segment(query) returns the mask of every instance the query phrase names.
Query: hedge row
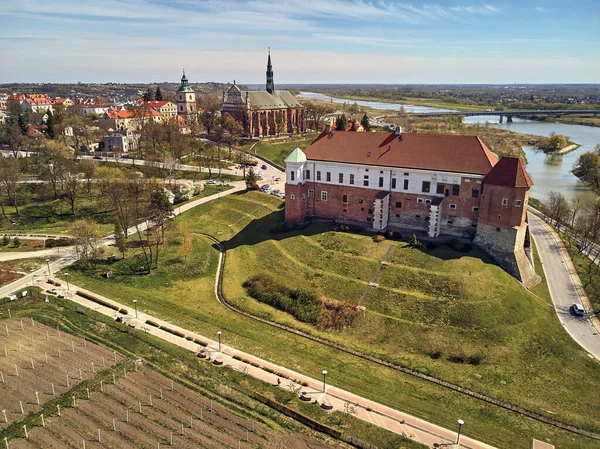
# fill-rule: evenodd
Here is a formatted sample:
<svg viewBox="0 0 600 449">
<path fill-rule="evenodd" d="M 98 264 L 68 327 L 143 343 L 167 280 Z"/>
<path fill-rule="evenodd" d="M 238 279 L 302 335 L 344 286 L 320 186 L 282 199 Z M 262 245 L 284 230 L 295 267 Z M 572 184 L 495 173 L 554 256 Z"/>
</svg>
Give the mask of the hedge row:
<svg viewBox="0 0 600 449">
<path fill-rule="evenodd" d="M 127 314 L 127 310 L 123 309 L 122 309 L 118 306 L 112 304 L 97 297 L 82 291 L 77 290 L 76 294 L 91 301 L 119 312 L 123 314 Z"/>
</svg>

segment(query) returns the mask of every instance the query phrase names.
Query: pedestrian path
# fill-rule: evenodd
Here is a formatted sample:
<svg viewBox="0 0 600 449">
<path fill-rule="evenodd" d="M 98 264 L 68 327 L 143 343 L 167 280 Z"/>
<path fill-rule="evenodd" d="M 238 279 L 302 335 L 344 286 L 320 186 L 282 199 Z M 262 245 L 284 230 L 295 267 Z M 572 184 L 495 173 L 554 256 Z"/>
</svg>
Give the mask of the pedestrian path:
<svg viewBox="0 0 600 449">
<path fill-rule="evenodd" d="M 462 435 L 460 439 L 460 445 L 455 445 L 457 433 L 400 411 L 391 408 L 331 385 L 324 385 L 323 380 L 318 380 L 243 352 L 202 335 L 195 333 L 102 296 L 74 285 L 70 283 L 70 290 L 58 289 L 69 300 L 113 318 L 120 317 L 129 325 L 142 330 L 154 336 L 191 351 L 197 352 L 203 349 L 196 343 L 145 323 L 149 320 L 161 326 L 165 326 L 193 339 L 204 341 L 209 345 L 205 350 L 212 361 L 217 360 L 230 367 L 277 386 L 279 381 L 279 388 L 290 389 L 290 382 L 298 388 L 319 405 L 324 403 L 332 406 L 333 410 L 346 411 L 349 405 L 354 407 L 356 417 L 375 425 L 432 447 L 436 444 L 443 444 L 445 448 L 494 449 L 494 447 Z M 109 308 L 77 295 L 76 291 L 87 293 L 127 311 L 127 315 L 122 315 Z M 53 285 L 47 284 L 45 280 L 39 280 L 36 285 L 45 290 L 57 288 Z"/>
</svg>

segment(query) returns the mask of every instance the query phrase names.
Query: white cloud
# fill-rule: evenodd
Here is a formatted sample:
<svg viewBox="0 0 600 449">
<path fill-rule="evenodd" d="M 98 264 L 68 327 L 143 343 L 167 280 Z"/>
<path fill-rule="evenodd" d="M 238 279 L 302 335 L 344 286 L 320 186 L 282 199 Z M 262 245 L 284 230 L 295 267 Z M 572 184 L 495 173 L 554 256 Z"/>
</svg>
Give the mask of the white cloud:
<svg viewBox="0 0 600 449">
<path fill-rule="evenodd" d="M 537 12 L 545 14 L 549 12 L 549 10 L 543 7 L 536 7 L 535 10 Z"/>
</svg>

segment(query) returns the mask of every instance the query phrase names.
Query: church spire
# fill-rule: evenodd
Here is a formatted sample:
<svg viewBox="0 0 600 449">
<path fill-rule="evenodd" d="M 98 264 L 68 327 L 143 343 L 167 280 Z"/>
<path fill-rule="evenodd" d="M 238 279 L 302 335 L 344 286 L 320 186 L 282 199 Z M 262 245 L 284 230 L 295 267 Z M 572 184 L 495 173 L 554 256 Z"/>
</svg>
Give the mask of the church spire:
<svg viewBox="0 0 600 449">
<path fill-rule="evenodd" d="M 274 84 L 273 76 L 273 72 L 270 53 L 270 48 L 269 46 L 268 58 L 266 76 L 266 88 L 267 92 L 273 94 L 275 89 Z"/>
</svg>

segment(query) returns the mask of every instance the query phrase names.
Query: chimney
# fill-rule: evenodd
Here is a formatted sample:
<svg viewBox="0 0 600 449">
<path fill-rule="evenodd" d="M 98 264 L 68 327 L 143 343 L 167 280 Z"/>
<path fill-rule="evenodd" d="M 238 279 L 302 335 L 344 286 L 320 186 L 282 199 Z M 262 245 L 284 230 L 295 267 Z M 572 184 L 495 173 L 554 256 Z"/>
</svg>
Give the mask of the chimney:
<svg viewBox="0 0 600 449">
<path fill-rule="evenodd" d="M 401 128 L 400 126 L 396 126 L 395 131 L 394 129 L 394 133 L 396 136 L 400 136 L 401 134 Z"/>
<path fill-rule="evenodd" d="M 331 133 L 331 124 L 327 124 L 325 127 L 324 133 L 325 132 L 327 134 Z"/>
</svg>

